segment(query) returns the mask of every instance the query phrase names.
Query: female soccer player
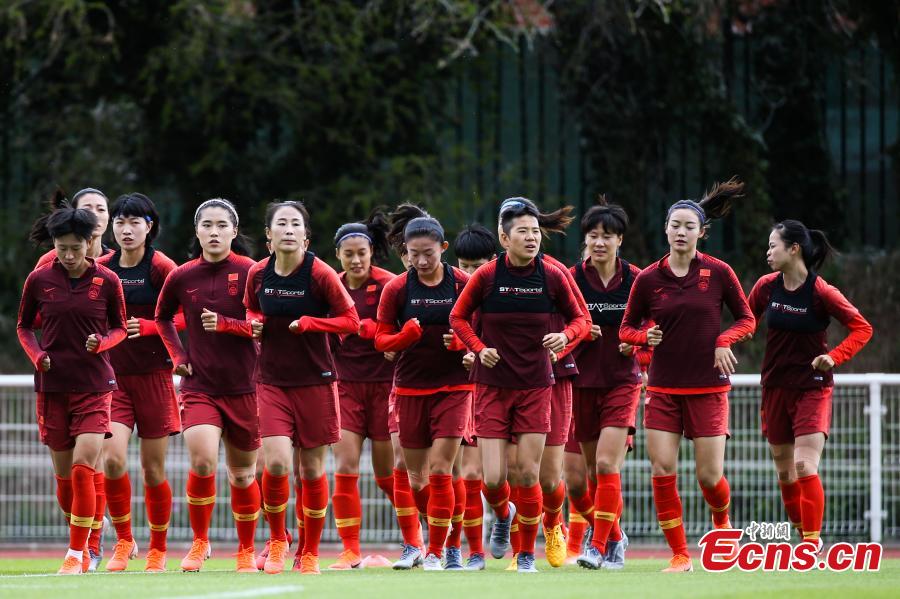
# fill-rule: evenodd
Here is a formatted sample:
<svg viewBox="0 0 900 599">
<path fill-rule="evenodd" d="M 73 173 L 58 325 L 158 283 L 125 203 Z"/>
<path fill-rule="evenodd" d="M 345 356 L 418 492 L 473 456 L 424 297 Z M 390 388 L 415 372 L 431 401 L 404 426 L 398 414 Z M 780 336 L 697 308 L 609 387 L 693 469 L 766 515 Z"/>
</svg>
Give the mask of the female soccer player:
<svg viewBox="0 0 900 599">
<path fill-rule="evenodd" d="M 452 335 L 449 324 L 449 314 L 469 276 L 441 260 L 448 246 L 439 222 L 413 205 L 403 205 L 395 213 L 394 224 L 404 223 L 404 240 L 412 268 L 387 284 L 379 304 L 375 344 L 376 350 L 401 352 L 397 359 L 395 382 L 399 436 L 413 491 L 420 509 L 427 503 L 429 545 L 423 568 L 427 570 L 442 570 L 441 557 L 453 514 L 455 498 L 451 472 L 462 438 L 467 431 L 471 409 L 471 384 L 462 363 L 464 348 Z"/>
<path fill-rule="evenodd" d="M 165 473 L 165 462 L 169 436 L 180 432 L 180 417 L 171 375 L 172 363 L 158 334 L 153 317 L 159 293 L 167 275 L 176 267 L 175 263 L 151 245 L 159 232 L 159 216 L 151 199 L 141 193 L 131 193 L 118 198 L 111 210 L 113 230 L 119 250 L 97 260 L 118 275 L 124 289 L 129 338 L 110 352 L 110 359 L 118 380 L 118 389 L 113 392 L 111 411 L 111 438 L 104 442 L 104 463 L 109 511 L 118 538 L 113 555 L 105 568 L 109 571 L 122 571 L 137 554 L 137 545 L 133 538 L 131 524 L 131 484 L 127 471 L 127 453 L 130 436 L 136 424 L 141 442 L 141 459 L 146 507 L 151 536 L 145 571 L 164 572 L 166 565 L 166 539 L 172 504 L 172 494 Z M 180 328 L 184 328 L 183 317 L 179 316 Z"/>
<path fill-rule="evenodd" d="M 303 574 L 319 574 L 319 545 L 328 503 L 328 484 L 324 469 L 327 447 L 339 440 L 341 424 L 335 370 L 327 333 L 346 334 L 358 332 L 360 323 L 353 301 L 333 269 L 306 249 L 310 219 L 306 208 L 299 201 L 272 202 L 266 210 L 266 235 L 275 253 L 253 265 L 248 276 L 244 303 L 249 313 L 257 316 L 252 325 L 261 328 L 261 347 L 257 393 L 259 400 L 259 419 L 265 457 L 263 480 L 263 500 L 271 531 L 271 544 L 264 568 L 266 574 L 282 573 L 288 546 L 285 531 L 285 518 L 290 492 L 289 476 L 293 453 L 298 453 L 299 471 L 294 474 L 302 496 L 304 543 L 300 561 L 295 567 Z"/>
<path fill-rule="evenodd" d="M 498 518 L 491 541 L 492 556 L 499 559 L 505 554 L 509 543 L 509 528 L 518 507 L 521 549 L 517 559 L 519 572 L 534 572 L 534 545 L 542 510 L 541 488 L 538 483 L 540 466 L 546 436 L 550 429 L 551 388 L 554 381 L 550 352 L 559 353 L 571 342 L 583 334 L 587 324 L 563 272 L 539 258 L 541 235 L 538 210 L 522 201 L 506 201 L 500 214 L 501 243 L 509 250 L 476 271 L 451 314 L 451 325 L 468 348 L 479 357 L 474 364 L 476 432 L 483 457 L 485 496 Z M 509 503 L 509 485 L 506 480 L 506 447 L 512 434 L 518 436 L 517 463 L 522 485 L 518 506 Z M 552 314 L 558 310 L 566 320 L 566 330 L 553 332 Z M 471 323 L 473 313 L 480 308 L 481 335 L 476 334 Z"/>
<path fill-rule="evenodd" d="M 872 336 L 872 327 L 853 305 L 834 287 L 818 276 L 817 271 L 833 251 L 823 231 L 809 229 L 797 220 L 786 220 L 775 225 L 769 237 L 767 263 L 774 272 L 761 278 L 750 292 L 749 304 L 758 321 L 765 318 L 768 330 L 762 372 L 761 426 L 763 434 L 768 439 L 787 514 L 804 539 L 821 546 L 820 534 L 826 497 L 817 470 L 830 428 L 834 367 L 846 362 L 862 349 Z M 832 316 L 849 329 L 849 335 L 830 352 L 827 348 L 827 330 Z"/>
<path fill-rule="evenodd" d="M 334 238 L 336 254 L 342 265 L 341 281 L 352 299 L 360 320 L 359 331 L 343 337 L 335 349 L 334 361 L 337 373 L 341 416 L 341 438 L 333 447 L 336 464 L 335 487 L 332 502 L 335 522 L 345 550 L 329 569 L 345 570 L 358 567 L 361 563 L 360 536 L 362 509 L 358 485 L 360 456 L 365 438 L 371 439 L 371 459 L 376 483 L 386 494 L 393 505 L 393 454 L 388 427 L 388 402 L 395 365 L 373 347 L 378 305 L 384 288 L 395 275 L 374 264 L 386 260 L 389 251 L 388 234 L 390 225 L 382 210 L 376 208 L 364 222 L 345 224 L 338 228 Z"/>
<path fill-rule="evenodd" d="M 725 441 L 728 436 L 728 392 L 737 361 L 729 347 L 754 329 L 754 319 L 736 275 L 727 264 L 697 250 L 698 241 L 706 236 L 711 221 L 725 215 L 743 190 L 743 183 L 733 179 L 713 187 L 699 203 L 687 200 L 677 202 L 668 209 L 665 222 L 670 253 L 645 269 L 635 278 L 619 332 L 620 341 L 632 345 L 649 345 L 655 348 L 650 367 L 644 418 L 647 431 L 647 447 L 652 469 L 653 492 L 660 526 L 673 553 L 667 572 L 684 572 L 693 570 L 682 521 L 682 504 L 677 490 L 676 473 L 679 446 L 682 436 L 694 441 L 696 475 L 716 528 L 729 528 L 730 489 L 724 474 Z M 721 308 L 725 303 L 736 320 L 732 326 L 720 333 Z M 656 324 L 644 331 L 641 323 L 650 319 Z"/>
<path fill-rule="evenodd" d="M 60 208 L 35 225 L 30 238 L 37 242 L 52 239 L 57 257 L 49 264 L 32 272 L 26 280 L 19 310 L 17 332 L 20 343 L 36 369 L 37 417 L 42 442 L 49 447 L 56 477 L 59 503 L 70 524 L 69 549 L 58 574 L 78 574 L 87 569 L 90 559 L 86 545 L 96 513 L 95 466 L 98 462 L 104 437 L 109 435 L 109 412 L 112 392 L 116 387 L 116 379 L 107 352 L 126 337 L 124 296 L 118 276 L 87 256 L 87 249 L 97 224 L 97 216 L 84 209 Z M 39 342 L 34 331 L 38 315 L 42 324 L 42 336 Z"/>
<path fill-rule="evenodd" d="M 220 440 L 224 441 L 226 462 L 231 491 L 231 504 L 238 536 L 237 571 L 243 573 L 257 572 L 253 551 L 253 542 L 260 505 L 259 489 L 254 482 L 256 455 L 260 442 L 257 400 L 253 380 L 257 357 L 251 324 L 247 322 L 242 297 L 253 260 L 236 252 L 246 253 L 245 242 L 238 232 L 239 219 L 235 207 L 227 200 L 216 198 L 201 203 L 195 211 L 194 220 L 199 256 L 171 271 L 160 292 L 155 314 L 156 325 L 178 375 L 182 377 L 179 391 L 184 439 L 190 456 L 190 468 L 187 484 L 187 502 L 194 539 L 190 550 L 181 563 L 182 571 L 199 571 L 210 554 L 208 531 L 216 499 L 216 472 Z M 174 320 L 179 309 L 183 310 L 189 344 L 186 350 L 181 343 Z"/>
<path fill-rule="evenodd" d="M 618 333 L 630 291 L 640 269 L 619 257 L 619 252 L 628 224 L 628 216 L 622 207 L 615 204 L 609 205 L 601 196 L 601 203 L 586 212 L 581 223 L 582 236 L 589 257 L 571 269 L 576 281 L 590 308 L 592 322 L 591 341 L 583 343 L 575 350 L 579 371 L 574 383 L 575 437 L 581 443 L 590 474 L 597 479 L 591 541 L 577 562 L 584 567 L 618 569 L 624 566 L 624 551 L 627 541 L 616 525 L 622 510 L 620 469 L 626 455 L 628 435 L 634 435 L 636 415 L 641 392 L 642 377 L 634 346 L 620 342 Z M 609 538 L 611 532 L 615 532 L 615 538 Z"/>
</svg>

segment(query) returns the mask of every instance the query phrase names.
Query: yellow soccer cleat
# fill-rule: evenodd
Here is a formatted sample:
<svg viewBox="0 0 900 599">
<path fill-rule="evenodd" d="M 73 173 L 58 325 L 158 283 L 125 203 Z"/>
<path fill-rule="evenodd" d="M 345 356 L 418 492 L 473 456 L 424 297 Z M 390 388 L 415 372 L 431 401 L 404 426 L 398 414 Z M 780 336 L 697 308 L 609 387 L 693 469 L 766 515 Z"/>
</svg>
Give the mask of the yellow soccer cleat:
<svg viewBox="0 0 900 599">
<path fill-rule="evenodd" d="M 561 525 L 557 524 L 550 530 L 544 529 L 546 558 L 551 566 L 555 568 L 561 567 L 565 562 L 567 554 L 566 547 L 566 539 L 562 531 Z"/>
</svg>

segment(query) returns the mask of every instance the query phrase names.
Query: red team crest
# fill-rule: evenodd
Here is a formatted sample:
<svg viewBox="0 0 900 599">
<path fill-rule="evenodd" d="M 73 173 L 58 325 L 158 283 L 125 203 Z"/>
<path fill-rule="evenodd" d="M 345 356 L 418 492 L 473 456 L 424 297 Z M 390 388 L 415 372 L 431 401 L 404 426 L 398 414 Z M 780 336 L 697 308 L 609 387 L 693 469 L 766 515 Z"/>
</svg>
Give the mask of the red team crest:
<svg viewBox="0 0 900 599">
<path fill-rule="evenodd" d="M 698 284 L 698 289 L 702 292 L 706 292 L 709 288 L 709 283 L 711 275 L 711 270 L 703 268 L 700 271 L 700 276 Z"/>
<path fill-rule="evenodd" d="M 91 287 L 88 293 L 88 297 L 92 300 L 96 300 L 100 297 L 101 288 L 105 280 L 101 277 L 93 277 Z"/>
<path fill-rule="evenodd" d="M 238 295 L 238 287 L 239 273 L 228 273 L 228 286 L 227 290 L 229 295 L 234 296 Z"/>
</svg>

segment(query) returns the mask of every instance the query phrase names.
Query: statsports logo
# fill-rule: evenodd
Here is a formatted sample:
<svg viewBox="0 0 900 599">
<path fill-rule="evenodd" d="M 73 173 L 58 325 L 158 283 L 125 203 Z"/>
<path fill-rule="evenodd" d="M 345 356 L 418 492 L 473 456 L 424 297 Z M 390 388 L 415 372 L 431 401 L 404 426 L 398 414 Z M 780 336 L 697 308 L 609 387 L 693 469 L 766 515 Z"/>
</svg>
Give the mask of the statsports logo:
<svg viewBox="0 0 900 599">
<path fill-rule="evenodd" d="M 600 303 L 589 303 L 587 304 L 589 311 L 594 312 L 601 313 L 605 311 L 624 311 L 626 308 L 626 304 Z"/>
<path fill-rule="evenodd" d="M 500 286 L 498 290 L 500 295 L 530 296 L 534 296 L 543 294 L 545 288 L 541 287 L 534 287 L 530 288 L 520 287 Z"/>
<path fill-rule="evenodd" d="M 280 298 L 300 298 L 305 297 L 306 290 L 283 289 L 271 288 L 264 288 L 264 295 L 268 296 L 272 296 Z"/>
<path fill-rule="evenodd" d="M 430 298 L 412 298 L 408 301 L 411 306 L 423 306 L 427 307 L 452 305 L 456 298 L 442 298 L 438 299 Z"/>
</svg>

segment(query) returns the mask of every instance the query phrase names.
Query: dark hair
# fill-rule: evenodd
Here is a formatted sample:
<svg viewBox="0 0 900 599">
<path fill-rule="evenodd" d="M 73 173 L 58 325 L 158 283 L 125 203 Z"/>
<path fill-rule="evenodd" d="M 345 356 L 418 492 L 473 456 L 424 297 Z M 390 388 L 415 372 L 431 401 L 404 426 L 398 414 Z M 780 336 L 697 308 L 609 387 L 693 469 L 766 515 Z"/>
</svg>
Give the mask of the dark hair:
<svg viewBox="0 0 900 599">
<path fill-rule="evenodd" d="M 147 236 L 147 246 L 157 237 L 160 231 L 159 215 L 154 204 L 150 198 L 143 194 L 134 192 L 119 196 L 116 200 L 110 211 L 110 215 L 112 219 L 120 217 L 135 217 L 142 218 L 152 223 Z"/>
<path fill-rule="evenodd" d="M 30 234 L 30 239 L 38 243 L 58 238 L 70 234 L 89 242 L 91 240 L 93 231 L 97 224 L 97 218 L 95 214 L 87 210 L 73 208 L 66 206 L 57 209 L 48 215 L 40 218 L 35 224 Z"/>
<path fill-rule="evenodd" d="M 335 247 L 339 248 L 343 240 L 352 236 L 363 236 L 369 241 L 372 251 L 373 262 L 379 263 L 386 260 L 391 246 L 388 237 L 392 226 L 385 213 L 386 207 L 380 206 L 374 208 L 366 219 L 361 222 L 347 223 L 339 227 L 336 232 L 334 238 Z"/>
<path fill-rule="evenodd" d="M 195 211 L 194 220 L 195 229 L 199 222 L 202 210 L 211 207 L 219 207 L 224 209 L 229 213 L 229 217 L 234 227 L 237 229 L 239 224 L 239 218 L 235 206 L 228 200 L 221 198 L 215 198 L 205 201 L 199 205 Z M 238 233 L 232 241 L 230 249 L 237 254 L 252 257 L 252 241 L 245 235 Z M 196 235 L 191 242 L 190 255 L 191 258 L 199 258 L 202 254 L 202 248 Z"/>
<path fill-rule="evenodd" d="M 549 213 L 542 213 L 532 201 L 523 197 L 510 197 L 501 203 L 499 214 L 500 227 L 507 235 L 510 231 L 513 219 L 523 216 L 532 216 L 536 218 L 544 234 L 557 233 L 565 234 L 565 230 L 574 219 L 571 214 L 574 210 L 573 206 L 568 205 Z"/>
<path fill-rule="evenodd" d="M 91 194 L 95 194 L 101 196 L 109 205 L 109 200 L 105 193 L 95 188 L 87 187 L 89 188 L 84 188 L 75 193 L 72 197 L 71 202 L 72 205 L 77 208 L 78 204 L 78 200 L 83 196 Z"/>
<path fill-rule="evenodd" d="M 480 224 L 476 223 L 465 226 L 455 238 L 453 247 L 456 257 L 468 260 L 472 260 L 491 259 L 496 253 L 497 248 L 495 235 L 490 232 L 487 228 Z"/>
<path fill-rule="evenodd" d="M 836 252 L 823 231 L 815 229 L 808 229 L 802 222 L 795 220 L 785 220 L 774 225 L 773 230 L 778 232 L 787 247 L 797 243 L 800 247 L 802 258 L 808 269 L 817 271 L 828 257 Z"/>
<path fill-rule="evenodd" d="M 715 183 L 711 189 L 707 191 L 699 202 L 691 200 L 681 200 L 673 204 L 667 212 L 666 224 L 674 210 L 685 208 L 694 211 L 699 216 L 701 228 L 705 231 L 709 229 L 712 221 L 726 216 L 731 210 L 733 203 L 738 199 L 744 197 L 743 193 L 745 185 L 737 176 L 733 177 L 724 183 Z"/>
<path fill-rule="evenodd" d="M 293 208 L 299 212 L 303 219 L 307 237 L 309 239 L 311 232 L 311 228 L 309 212 L 305 206 L 301 201 L 291 200 L 280 201 L 276 200 L 268 204 L 266 209 L 265 218 L 266 227 L 271 228 L 272 223 L 278 210 L 288 207 Z"/>
<path fill-rule="evenodd" d="M 629 223 L 628 215 L 622 206 L 615 204 L 609 204 L 604 194 L 599 194 L 596 205 L 591 207 L 584 215 L 581 221 L 581 230 L 583 237 L 597 227 L 602 226 L 605 232 L 623 236 L 627 230 Z"/>
<path fill-rule="evenodd" d="M 420 207 L 409 203 L 405 203 L 398 206 L 391 214 L 391 229 L 388 237 L 392 246 L 402 255 L 403 252 L 397 249 L 413 238 L 426 236 L 440 243 L 445 241 L 443 228 L 438 221 Z"/>
</svg>

